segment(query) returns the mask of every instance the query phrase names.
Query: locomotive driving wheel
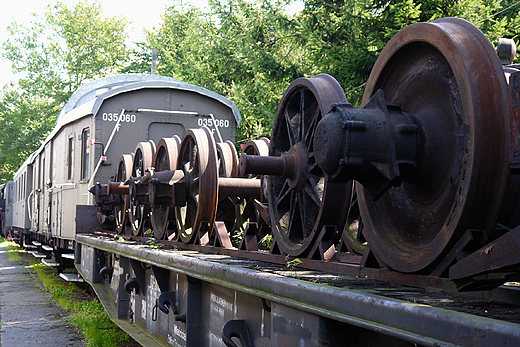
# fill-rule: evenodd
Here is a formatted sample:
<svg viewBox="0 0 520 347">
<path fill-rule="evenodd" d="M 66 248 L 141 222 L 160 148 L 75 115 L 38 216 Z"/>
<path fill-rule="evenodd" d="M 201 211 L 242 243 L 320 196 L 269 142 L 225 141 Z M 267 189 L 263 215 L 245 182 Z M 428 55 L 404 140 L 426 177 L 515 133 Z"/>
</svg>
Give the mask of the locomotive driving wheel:
<svg viewBox="0 0 520 347">
<path fill-rule="evenodd" d="M 326 175 L 317 165 L 314 156 L 314 135 L 317 124 L 329 111 L 332 104 L 347 101 L 341 86 L 332 76 L 321 74 L 311 78 L 300 78 L 291 83 L 282 98 L 275 117 L 270 143 L 270 156 L 280 157 L 287 154 L 294 158 L 293 177 L 267 176 L 267 190 L 273 235 L 280 249 L 287 254 L 293 256 L 305 256 L 324 225 L 334 225 L 341 230 L 345 221 L 346 211 L 345 197 L 347 196 L 348 185 L 343 183 L 333 183 L 328 181 Z"/>
<path fill-rule="evenodd" d="M 153 166 L 153 161 L 155 153 L 155 143 L 151 140 L 144 142 L 139 142 L 135 150 L 131 177 L 142 177 L 149 168 Z M 130 219 L 130 223 L 132 227 L 132 231 L 135 236 L 142 235 L 144 222 L 149 220 L 150 216 L 150 206 L 137 204 L 131 197 L 131 211 L 129 215 Z"/>
<path fill-rule="evenodd" d="M 203 222 L 209 223 L 206 226 L 207 230 L 211 230 L 215 220 L 217 208 L 218 190 L 218 171 L 216 146 L 211 132 L 206 126 L 199 129 L 191 129 L 186 132 L 182 140 L 176 168 L 184 173 L 184 180 L 186 192 L 186 205 L 181 207 L 176 207 L 175 212 L 178 230 L 180 239 L 185 243 L 189 243 L 194 241 L 196 232 Z"/>
<path fill-rule="evenodd" d="M 451 248 L 467 229 L 481 229 L 492 235 L 508 180 L 508 163 L 505 144 L 506 117 L 508 110 L 506 83 L 500 62 L 490 42 L 475 26 L 462 19 L 449 18 L 427 23 L 419 23 L 408 26 L 391 39 L 380 55 L 369 78 L 363 100 L 364 105 L 379 89 L 383 90 L 387 102 L 400 105 L 411 117 L 420 130 L 420 142 L 417 166 L 401 185 L 390 189 L 374 202 L 368 190 L 361 187 L 357 191 L 364 228 L 364 234 L 374 252 L 390 267 L 403 272 L 429 271 Z"/>
<path fill-rule="evenodd" d="M 166 171 L 172 171 L 176 169 L 180 144 L 180 137 L 176 135 L 170 138 L 162 138 L 157 145 L 154 162 L 155 172 Z M 175 236 L 175 213 L 173 207 L 163 206 L 154 206 L 151 211 L 151 218 L 152 226 L 155 238 L 160 239 L 166 238 L 170 239 Z"/>
<path fill-rule="evenodd" d="M 115 206 L 115 219 L 117 231 L 118 234 L 130 234 L 129 216 L 130 210 L 130 195 L 119 195 L 119 199 L 120 203 Z M 115 182 L 124 182 L 131 177 L 133 161 L 133 154 L 125 154 L 120 157 L 117 169 L 115 175 Z"/>
</svg>

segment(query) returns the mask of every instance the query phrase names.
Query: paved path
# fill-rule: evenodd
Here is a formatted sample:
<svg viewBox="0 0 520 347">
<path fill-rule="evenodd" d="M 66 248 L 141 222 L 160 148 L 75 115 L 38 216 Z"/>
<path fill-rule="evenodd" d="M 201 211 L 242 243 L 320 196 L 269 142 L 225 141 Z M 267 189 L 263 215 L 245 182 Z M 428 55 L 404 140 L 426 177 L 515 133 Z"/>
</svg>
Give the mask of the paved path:
<svg viewBox="0 0 520 347">
<path fill-rule="evenodd" d="M 7 253 L 4 248 L 0 248 L 0 347 L 9 347 L 82 346 L 86 346 L 84 339 L 67 320 L 68 312 L 55 304 L 48 293 L 42 290 L 42 284 L 30 273 L 28 268 L 19 262 L 9 262 Z"/>
</svg>

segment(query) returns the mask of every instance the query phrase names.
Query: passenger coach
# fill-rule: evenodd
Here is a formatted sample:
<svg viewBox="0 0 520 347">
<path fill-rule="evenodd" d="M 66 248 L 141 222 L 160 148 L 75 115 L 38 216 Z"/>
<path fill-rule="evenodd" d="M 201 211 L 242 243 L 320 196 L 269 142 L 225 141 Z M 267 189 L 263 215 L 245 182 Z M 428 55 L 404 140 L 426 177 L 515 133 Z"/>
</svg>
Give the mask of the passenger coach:
<svg viewBox="0 0 520 347">
<path fill-rule="evenodd" d="M 98 182 L 112 181 L 122 153 L 132 153 L 137 142 L 153 140 L 157 144 L 160 139 L 178 135 L 182 137 L 186 129 L 207 125 L 211 128 L 217 141 L 234 140 L 236 128 L 241 119 L 238 109 L 231 101 L 211 91 L 170 78 L 156 75 L 130 74 L 104 78 L 84 85 L 73 94 L 58 116 L 56 126 L 38 150 L 31 155 L 15 175 L 15 218 L 24 234 L 24 241 L 27 245 L 32 240 L 51 246 L 58 259 L 67 250 L 72 251 L 76 230 L 76 205 L 93 205 L 93 198 L 88 190 Z"/>
</svg>

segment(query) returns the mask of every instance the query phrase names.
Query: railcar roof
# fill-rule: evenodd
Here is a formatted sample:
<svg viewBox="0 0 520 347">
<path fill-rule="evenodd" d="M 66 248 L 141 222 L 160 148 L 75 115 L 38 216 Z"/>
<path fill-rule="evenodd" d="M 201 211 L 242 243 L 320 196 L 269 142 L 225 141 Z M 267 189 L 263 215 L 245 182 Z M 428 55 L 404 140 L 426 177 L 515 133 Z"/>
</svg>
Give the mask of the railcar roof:
<svg viewBox="0 0 520 347">
<path fill-rule="evenodd" d="M 238 126 L 241 121 L 241 115 L 236 105 L 227 98 L 207 89 L 200 87 L 165 76 L 145 74 L 126 74 L 102 78 L 88 83 L 79 88 L 73 94 L 63 108 L 58 116 L 56 126 L 39 148 L 26 161 L 22 167 L 32 162 L 35 157 L 44 147 L 46 143 L 56 135 L 63 126 L 75 120 L 88 115 L 96 115 L 104 100 L 122 93 L 145 88 L 167 88 L 190 91 L 207 96 L 218 101 L 227 106 L 231 109 Z"/>
<path fill-rule="evenodd" d="M 75 91 L 61 111 L 57 119 L 57 124 L 65 124 L 76 118 L 77 113 L 72 111 L 94 100 L 95 100 L 91 114 L 95 115 L 104 100 L 114 95 L 133 90 L 145 88 L 167 88 L 187 90 L 208 96 L 222 103 L 232 109 L 233 114 L 238 126 L 241 121 L 241 116 L 236 105 L 228 99 L 212 91 L 169 77 L 157 75 L 143 74 L 126 74 L 102 78 L 88 83 L 82 86 Z M 70 115 L 72 119 L 68 119 Z"/>
<path fill-rule="evenodd" d="M 13 178 L 16 178 L 20 176 L 26 169 L 27 165 L 31 164 L 37 152 L 32 152 L 24 162 L 18 169 L 14 175 Z"/>
</svg>

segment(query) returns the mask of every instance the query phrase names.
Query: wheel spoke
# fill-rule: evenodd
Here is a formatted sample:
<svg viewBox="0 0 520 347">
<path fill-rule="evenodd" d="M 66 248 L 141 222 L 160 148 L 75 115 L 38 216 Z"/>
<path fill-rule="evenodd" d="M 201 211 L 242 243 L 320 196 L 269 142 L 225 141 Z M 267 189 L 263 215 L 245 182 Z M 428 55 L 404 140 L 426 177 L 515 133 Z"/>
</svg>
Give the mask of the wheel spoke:
<svg viewBox="0 0 520 347">
<path fill-rule="evenodd" d="M 287 109 L 284 114 L 285 121 L 287 130 L 287 134 L 289 141 L 289 147 L 291 147 L 295 144 L 295 140 L 291 122 L 291 117 L 290 119 Z"/>
<path fill-rule="evenodd" d="M 319 207 L 320 206 L 322 202 L 320 196 L 321 196 L 319 191 L 317 189 L 316 191 L 316 186 L 309 179 L 308 184 L 305 184 L 304 191 L 306 195 L 310 197 L 315 204 Z"/>
<path fill-rule="evenodd" d="M 303 139 L 303 135 L 305 132 L 305 103 L 305 89 L 300 90 L 300 95 L 299 116 L 299 125 L 300 125 L 298 129 L 298 142 L 302 141 Z"/>
<path fill-rule="evenodd" d="M 322 170 L 315 161 L 314 158 L 313 153 L 310 153 L 308 158 L 310 163 L 309 162 L 308 171 L 309 175 L 312 175 L 319 176 L 323 175 L 323 171 Z"/>
<path fill-rule="evenodd" d="M 286 179 L 284 182 L 279 194 L 276 200 L 276 205 L 279 205 L 287 196 L 291 191 L 291 190 Z"/>
<path fill-rule="evenodd" d="M 291 191 L 291 207 L 290 214 L 289 227 L 287 231 L 287 236 L 292 240 L 303 240 L 302 229 L 302 223 L 300 209 L 300 205 L 299 201 L 297 197 L 297 192 Z"/>
<path fill-rule="evenodd" d="M 312 117 L 311 123 L 310 124 L 305 135 L 305 143 L 309 149 L 310 150 L 312 151 L 313 147 L 313 145 L 314 133 L 317 125 L 321 117 L 320 116 L 320 111 L 319 107 L 317 107 Z"/>
</svg>

